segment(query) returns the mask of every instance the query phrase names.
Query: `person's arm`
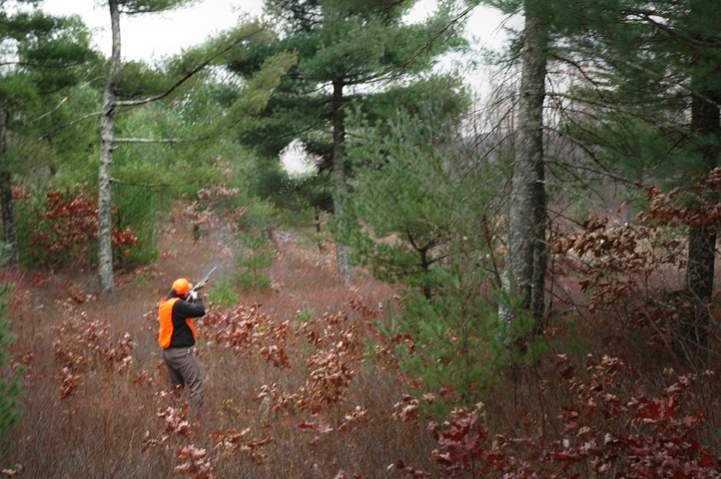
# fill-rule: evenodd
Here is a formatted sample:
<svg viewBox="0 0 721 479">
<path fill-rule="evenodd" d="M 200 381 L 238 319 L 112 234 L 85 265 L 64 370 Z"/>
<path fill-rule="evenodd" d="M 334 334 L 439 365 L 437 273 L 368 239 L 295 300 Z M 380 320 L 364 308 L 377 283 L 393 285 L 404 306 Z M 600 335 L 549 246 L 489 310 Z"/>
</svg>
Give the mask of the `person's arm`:
<svg viewBox="0 0 721 479">
<path fill-rule="evenodd" d="M 189 318 L 200 317 L 205 315 L 205 308 L 202 301 L 199 297 L 196 301 L 192 302 L 181 300 L 177 301 L 174 306 L 174 312 L 177 312 L 177 316 L 184 318 L 182 319 Z"/>
</svg>

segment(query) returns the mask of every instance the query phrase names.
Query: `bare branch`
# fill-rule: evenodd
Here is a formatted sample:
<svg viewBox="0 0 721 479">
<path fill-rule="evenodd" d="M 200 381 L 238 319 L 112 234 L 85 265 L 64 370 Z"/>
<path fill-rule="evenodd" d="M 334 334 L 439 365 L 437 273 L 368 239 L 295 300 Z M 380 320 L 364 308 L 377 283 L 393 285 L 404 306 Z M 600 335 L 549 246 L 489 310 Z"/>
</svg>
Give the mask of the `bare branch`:
<svg viewBox="0 0 721 479">
<path fill-rule="evenodd" d="M 50 115 L 61 108 L 64 103 L 69 99 L 69 96 L 64 96 L 60 101 L 53 109 L 42 114 L 36 118 L 31 121 L 31 123 L 35 123 Z"/>
<path fill-rule="evenodd" d="M 202 141 L 209 137 L 192 138 L 188 139 L 170 138 L 161 139 L 141 138 L 134 138 L 114 138 L 112 143 L 135 144 L 167 144 L 186 143 Z"/>
<path fill-rule="evenodd" d="M 82 116 L 76 119 L 58 127 L 57 127 L 49 132 L 44 133 L 40 138 L 43 139 L 49 139 L 60 131 L 66 128 L 74 125 L 87 119 L 98 116 L 102 115 L 102 110 L 97 112 L 93 112 Z"/>
<path fill-rule="evenodd" d="M 660 80 L 664 79 L 663 75 L 653 71 L 646 67 L 635 62 L 603 53 L 603 52 L 586 49 L 578 49 L 583 53 L 598 56 L 611 63 L 617 62 L 647 74 Z M 704 94 L 680 81 L 672 81 L 673 84 L 712 105 L 721 110 L 721 104 Z"/>
<path fill-rule="evenodd" d="M 178 186 L 173 184 L 165 183 L 142 183 L 119 180 L 115 178 L 111 177 L 110 179 L 111 183 L 133 186 L 152 188 L 167 187 L 171 187 Z"/>
<path fill-rule="evenodd" d="M 140 106 L 163 99 L 171 94 L 196 74 L 212 63 L 216 59 L 228 52 L 242 42 L 250 38 L 261 31 L 259 29 L 233 42 L 229 45 L 208 58 L 199 64 L 184 75 L 166 91 L 140 100 L 136 100 L 116 101 L 114 105 L 122 107 L 131 107 Z"/>
</svg>

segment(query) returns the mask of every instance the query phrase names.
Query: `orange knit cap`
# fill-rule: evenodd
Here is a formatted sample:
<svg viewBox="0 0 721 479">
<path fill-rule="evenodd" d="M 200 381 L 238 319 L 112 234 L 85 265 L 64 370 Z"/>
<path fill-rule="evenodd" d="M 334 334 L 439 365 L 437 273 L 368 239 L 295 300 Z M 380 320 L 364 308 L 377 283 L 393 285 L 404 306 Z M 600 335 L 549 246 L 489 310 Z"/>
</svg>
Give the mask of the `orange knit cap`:
<svg viewBox="0 0 721 479">
<path fill-rule="evenodd" d="M 174 281 L 172 285 L 172 289 L 174 290 L 176 294 L 180 295 L 184 295 L 188 292 L 189 288 L 189 281 L 185 278 L 179 278 Z"/>
</svg>

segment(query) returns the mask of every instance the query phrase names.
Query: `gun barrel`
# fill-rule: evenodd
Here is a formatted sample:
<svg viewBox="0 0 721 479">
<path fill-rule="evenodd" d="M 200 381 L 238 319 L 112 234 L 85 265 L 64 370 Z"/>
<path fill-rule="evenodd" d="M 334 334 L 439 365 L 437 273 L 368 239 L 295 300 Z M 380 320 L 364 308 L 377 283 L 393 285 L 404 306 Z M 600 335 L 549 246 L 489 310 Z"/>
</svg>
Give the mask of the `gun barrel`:
<svg viewBox="0 0 721 479">
<path fill-rule="evenodd" d="M 214 266 L 214 267 L 210 269 L 203 279 L 202 279 L 197 283 L 195 284 L 191 290 L 192 291 L 194 292 L 199 290 L 203 288 L 207 283 L 210 277 L 217 268 L 217 266 Z"/>
</svg>

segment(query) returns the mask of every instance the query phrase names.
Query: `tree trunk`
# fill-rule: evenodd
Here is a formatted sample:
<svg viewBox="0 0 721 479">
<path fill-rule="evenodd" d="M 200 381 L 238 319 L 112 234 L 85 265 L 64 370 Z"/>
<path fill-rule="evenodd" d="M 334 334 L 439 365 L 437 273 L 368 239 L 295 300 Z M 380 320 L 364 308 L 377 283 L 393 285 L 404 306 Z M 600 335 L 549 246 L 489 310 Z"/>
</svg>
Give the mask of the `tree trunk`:
<svg viewBox="0 0 721 479">
<path fill-rule="evenodd" d="M 688 251 L 687 284 L 695 302 L 693 324 L 684 332 L 690 337 L 684 338 L 693 349 L 697 349 L 703 354 L 707 344 L 707 331 L 710 325 L 709 304 L 711 300 L 713 288 L 715 267 L 715 251 L 717 235 L 716 229 L 712 227 L 691 227 L 688 236 Z M 692 98 L 691 119 L 691 129 L 695 135 L 705 174 L 717 166 L 721 142 L 721 115 L 718 107 L 709 101 L 696 95 Z M 707 92 L 706 98 L 721 97 L 713 92 Z"/>
<path fill-rule="evenodd" d="M 521 301 L 521 307 L 530 313 L 534 321 L 534 331 L 538 334 L 542 333 L 545 298 L 545 276 L 547 259 L 546 248 L 546 204 L 543 132 L 543 105 L 545 96 L 546 52 L 549 40 L 546 25 L 542 17 L 532 9 L 526 4 L 522 60 L 522 69 L 511 195 L 510 204 L 508 263 L 510 274 L 510 290 L 512 299 Z"/>
<path fill-rule="evenodd" d="M 120 14 L 116 0 L 109 0 L 112 32 L 112 53 L 110 61 L 110 66 L 103 96 L 103 104 L 101 120 L 101 137 L 100 160 L 98 183 L 98 239 L 99 249 L 98 254 L 100 285 L 101 291 L 107 294 L 112 292 L 114 287 L 112 241 L 111 194 L 110 169 L 112 162 L 112 155 L 114 144 L 113 120 L 115 107 L 115 89 L 121 60 Z"/>
<path fill-rule="evenodd" d="M 335 80 L 333 84 L 332 109 L 333 135 L 333 148 L 332 159 L 333 163 L 334 203 L 334 213 L 338 230 L 345 228 L 344 206 L 347 190 L 344 159 L 345 147 L 345 119 L 343 101 L 343 84 L 342 80 Z M 350 249 L 348 245 L 343 244 L 342 235 L 337 233 L 336 244 L 337 271 L 344 278 L 346 282 L 350 282 L 352 278 L 352 272 L 350 264 Z"/>
<path fill-rule="evenodd" d="M 5 164 L 5 156 L 7 152 L 7 114 L 4 110 L 0 110 L 0 163 L 3 163 L 3 167 L 0 173 L 0 209 L 3 225 L 4 240 L 7 257 L 6 258 L 6 264 L 10 270 L 16 270 L 18 266 L 18 255 L 17 240 L 12 189 L 12 175 Z"/>
<path fill-rule="evenodd" d="M 704 176 L 717 166 L 721 149 L 721 113 L 717 103 L 721 100 L 721 90 L 718 86 L 718 78 L 721 72 L 713 51 L 707 47 L 703 48 L 692 44 L 692 68 L 691 83 L 693 90 L 691 108 L 691 131 L 695 142 L 694 147 L 701 161 L 698 173 Z M 696 350 L 698 354 L 691 359 L 700 359 L 703 363 L 707 357 L 707 341 L 708 329 L 711 325 L 709 307 L 713 290 L 715 266 L 715 251 L 717 231 L 713 224 L 706 227 L 690 227 L 688 237 L 688 262 L 686 276 L 687 285 L 694 302 L 694 316 L 690 324 L 686 325 L 683 339 L 692 350 Z M 712 25 L 721 25 L 721 11 L 717 8 L 708 8 L 706 2 L 692 1 L 690 5 L 691 16 L 696 22 L 694 26 L 700 28 L 691 35 L 701 44 L 713 39 L 716 32 L 709 28 Z M 711 191 L 707 191 L 705 195 L 706 202 L 718 202 L 718 195 Z"/>
</svg>

